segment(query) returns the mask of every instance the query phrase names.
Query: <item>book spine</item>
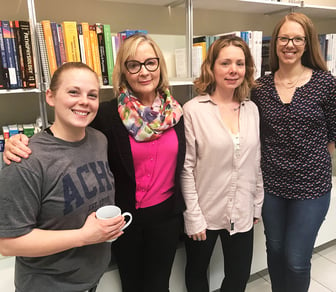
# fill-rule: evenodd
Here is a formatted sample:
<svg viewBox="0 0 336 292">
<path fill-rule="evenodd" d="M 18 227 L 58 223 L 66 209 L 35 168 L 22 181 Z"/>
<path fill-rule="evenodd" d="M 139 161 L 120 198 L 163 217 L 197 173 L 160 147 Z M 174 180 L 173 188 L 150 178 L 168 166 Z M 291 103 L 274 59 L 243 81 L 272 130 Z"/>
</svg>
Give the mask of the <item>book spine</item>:
<svg viewBox="0 0 336 292">
<path fill-rule="evenodd" d="M 64 42 L 63 33 L 62 25 L 61 24 L 57 24 L 57 32 L 59 47 L 60 51 L 61 63 L 62 64 L 66 62 L 66 55 Z"/>
<path fill-rule="evenodd" d="M 23 52 L 23 56 L 25 69 L 25 73 L 27 86 L 29 88 L 36 88 L 36 81 L 34 63 L 34 59 L 32 45 L 32 39 L 30 27 L 30 23 L 27 21 L 19 21 L 19 22 L 21 41 Z"/>
<path fill-rule="evenodd" d="M 0 20 L 0 50 L 1 56 L 2 70 L 3 70 L 1 78 L 4 80 L 4 87 L 5 89 L 10 88 L 9 75 L 8 66 L 5 49 L 3 36 L 2 29 L 2 23 Z"/>
<path fill-rule="evenodd" d="M 93 64 L 93 58 L 91 46 L 90 39 L 89 23 L 85 22 L 80 23 L 82 24 L 83 37 L 84 41 L 85 55 L 86 64 L 93 69 L 94 69 Z"/>
<path fill-rule="evenodd" d="M 13 45 L 11 37 L 11 33 L 9 21 L 2 21 L 2 30 L 6 54 L 6 58 L 7 62 L 9 75 L 10 87 L 11 89 L 15 89 L 19 87 L 18 84 L 15 65 L 14 56 Z"/>
<path fill-rule="evenodd" d="M 107 85 L 109 84 L 109 80 L 107 68 L 106 52 L 105 47 L 104 31 L 103 24 L 97 23 L 96 24 L 96 28 L 98 43 L 99 52 L 101 69 L 102 75 L 102 79 L 103 85 Z"/>
<path fill-rule="evenodd" d="M 13 34 L 14 32 L 16 46 L 18 59 L 19 67 L 21 75 L 22 86 L 23 88 L 27 88 L 27 82 L 25 66 L 24 62 L 23 51 L 22 40 L 21 35 L 21 31 L 19 25 L 19 20 L 18 22 L 17 20 L 13 22 Z"/>
<path fill-rule="evenodd" d="M 43 31 L 41 23 L 36 23 L 36 30 L 38 38 L 39 43 L 42 67 L 42 73 L 44 83 L 48 84 L 49 86 L 50 80 L 50 76 L 49 69 L 48 60 L 45 42 L 44 38 Z"/>
<path fill-rule="evenodd" d="M 103 25 L 104 35 L 105 44 L 106 56 L 107 66 L 108 80 L 108 84 L 112 85 L 112 75 L 114 67 L 114 61 L 112 43 L 112 38 L 110 26 L 109 24 L 105 24 Z"/>
<path fill-rule="evenodd" d="M 96 30 L 96 26 L 94 25 L 89 25 L 90 35 L 91 44 L 93 59 L 93 64 L 94 70 L 97 74 L 101 84 L 102 84 L 102 76 L 100 63 L 100 59 L 99 52 L 97 35 Z"/>
<path fill-rule="evenodd" d="M 20 66 L 18 42 L 17 41 L 16 35 L 14 32 L 14 23 L 13 21 L 9 21 L 10 25 L 11 41 L 12 41 L 13 53 L 15 68 L 18 85 L 19 89 L 23 87 L 22 80 L 22 75 Z"/>
<path fill-rule="evenodd" d="M 42 20 L 41 23 L 43 31 L 46 47 L 48 60 L 50 73 L 50 76 L 52 76 L 55 71 L 56 71 L 57 67 L 55 51 L 50 22 L 49 20 Z"/>
<path fill-rule="evenodd" d="M 77 24 L 75 21 L 64 21 L 66 22 L 62 22 L 63 36 L 65 47 L 66 57 L 68 62 L 79 62 L 81 61 L 80 57 L 80 53 L 78 41 Z"/>
<path fill-rule="evenodd" d="M 50 24 L 52 35 L 53 42 L 54 46 L 55 55 L 56 59 L 56 63 L 57 67 L 60 67 L 62 63 L 61 58 L 60 48 L 59 43 L 58 34 L 58 30 L 57 23 L 52 21 Z"/>
<path fill-rule="evenodd" d="M 80 22 L 79 24 L 77 24 L 78 41 L 79 43 L 80 53 L 81 61 L 86 64 L 87 64 L 86 60 L 85 51 L 84 40 L 82 26 Z"/>
</svg>

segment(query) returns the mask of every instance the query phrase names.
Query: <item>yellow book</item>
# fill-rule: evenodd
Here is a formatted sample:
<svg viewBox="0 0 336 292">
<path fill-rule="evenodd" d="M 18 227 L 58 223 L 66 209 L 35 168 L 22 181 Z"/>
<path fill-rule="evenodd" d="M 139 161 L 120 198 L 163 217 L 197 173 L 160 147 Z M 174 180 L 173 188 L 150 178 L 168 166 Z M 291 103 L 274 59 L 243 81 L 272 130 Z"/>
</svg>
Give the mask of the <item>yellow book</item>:
<svg viewBox="0 0 336 292">
<path fill-rule="evenodd" d="M 93 64 L 93 58 L 91 45 L 90 36 L 89 24 L 86 22 L 82 22 L 82 29 L 84 41 L 85 54 L 86 60 L 86 64 L 93 69 L 94 69 Z"/>
<path fill-rule="evenodd" d="M 50 76 L 53 76 L 53 73 L 56 71 L 57 67 L 56 57 L 53 39 L 51 27 L 50 20 L 42 20 L 41 23 L 43 31 L 45 42 L 47 52 L 48 64 L 49 64 Z"/>
<path fill-rule="evenodd" d="M 65 48 L 67 62 L 79 62 L 81 61 L 80 54 L 80 50 L 78 40 L 77 25 L 76 21 L 64 21 L 63 23 L 62 21 L 63 36 Z"/>
<path fill-rule="evenodd" d="M 98 40 L 96 30 L 96 26 L 94 25 L 89 25 L 90 36 L 92 53 L 93 59 L 93 69 L 97 74 L 102 85 L 102 75 L 101 68 L 99 51 Z"/>
<path fill-rule="evenodd" d="M 202 61 L 204 61 L 206 57 L 207 51 L 206 42 L 197 42 L 199 43 L 194 43 L 193 46 L 198 46 L 202 47 Z"/>
</svg>

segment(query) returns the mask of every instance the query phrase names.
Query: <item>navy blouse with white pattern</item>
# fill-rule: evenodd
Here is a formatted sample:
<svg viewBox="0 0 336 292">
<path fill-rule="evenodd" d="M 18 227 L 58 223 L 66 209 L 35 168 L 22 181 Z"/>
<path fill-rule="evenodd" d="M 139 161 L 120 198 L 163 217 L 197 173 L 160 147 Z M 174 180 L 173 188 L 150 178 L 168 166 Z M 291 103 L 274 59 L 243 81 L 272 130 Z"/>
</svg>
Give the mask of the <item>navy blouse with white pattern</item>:
<svg viewBox="0 0 336 292">
<path fill-rule="evenodd" d="M 257 104 L 260 114 L 262 155 L 261 164 L 263 174 L 265 193 L 282 197 L 288 199 L 312 199 L 323 195 L 331 190 L 331 177 L 332 173 L 331 158 L 327 148 L 327 143 L 336 140 L 336 79 L 328 72 L 316 69 L 308 83 L 296 89 L 291 103 L 285 104 L 281 101 L 275 87 L 273 74 L 266 75 L 258 79 L 260 86 L 252 91 L 251 99 Z"/>
</svg>

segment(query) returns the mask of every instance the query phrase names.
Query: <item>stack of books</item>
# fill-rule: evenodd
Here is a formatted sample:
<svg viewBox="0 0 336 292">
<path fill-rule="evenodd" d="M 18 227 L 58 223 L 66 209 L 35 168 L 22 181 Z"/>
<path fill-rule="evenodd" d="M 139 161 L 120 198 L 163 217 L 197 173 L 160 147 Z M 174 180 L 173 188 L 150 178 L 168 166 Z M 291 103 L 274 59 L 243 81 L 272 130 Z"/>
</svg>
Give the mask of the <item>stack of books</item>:
<svg viewBox="0 0 336 292">
<path fill-rule="evenodd" d="M 216 40 L 220 38 L 232 35 L 241 37 L 245 41 L 249 47 L 254 60 L 255 66 L 255 78 L 261 77 L 262 55 L 262 44 L 263 36 L 262 31 L 234 31 L 232 32 L 225 33 L 214 35 L 209 35 L 197 36 L 193 38 L 192 61 L 192 77 L 198 77 L 200 73 L 200 69 L 201 65 L 205 58 L 208 50 L 211 44 Z M 186 77 L 186 60 L 185 49 L 176 49 L 175 51 L 176 73 L 177 77 Z"/>
<path fill-rule="evenodd" d="M 0 20 L 0 51 L 1 55 L 0 60 L 0 89 L 36 88 L 36 79 L 34 65 L 34 59 L 32 45 L 30 22 L 26 21 L 22 21 L 14 20 L 16 21 Z"/>
<path fill-rule="evenodd" d="M 124 39 L 135 33 L 147 33 L 147 31 L 133 30 L 126 30 L 115 34 L 111 33 L 111 29 L 109 24 L 104 24 L 100 23 L 90 24 L 86 22 L 77 23 L 76 21 L 64 21 L 60 24 L 49 20 L 44 20 L 36 24 L 36 28 L 40 47 L 43 73 L 43 81 L 49 85 L 50 78 L 58 67 L 65 62 L 78 61 L 85 63 L 93 69 L 97 74 L 102 85 L 112 85 L 112 76 L 116 55 L 120 45 Z"/>
</svg>

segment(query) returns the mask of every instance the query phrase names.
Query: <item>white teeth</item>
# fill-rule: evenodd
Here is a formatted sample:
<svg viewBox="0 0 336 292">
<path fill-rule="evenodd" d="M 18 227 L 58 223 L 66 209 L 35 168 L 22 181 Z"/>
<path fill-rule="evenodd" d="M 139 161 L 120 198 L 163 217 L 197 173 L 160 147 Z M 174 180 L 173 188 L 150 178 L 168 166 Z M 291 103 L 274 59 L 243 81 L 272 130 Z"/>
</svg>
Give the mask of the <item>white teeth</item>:
<svg viewBox="0 0 336 292">
<path fill-rule="evenodd" d="M 87 111 L 86 113 L 84 112 L 73 111 L 74 113 L 79 115 L 84 116 L 88 115 Z"/>
</svg>

